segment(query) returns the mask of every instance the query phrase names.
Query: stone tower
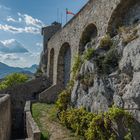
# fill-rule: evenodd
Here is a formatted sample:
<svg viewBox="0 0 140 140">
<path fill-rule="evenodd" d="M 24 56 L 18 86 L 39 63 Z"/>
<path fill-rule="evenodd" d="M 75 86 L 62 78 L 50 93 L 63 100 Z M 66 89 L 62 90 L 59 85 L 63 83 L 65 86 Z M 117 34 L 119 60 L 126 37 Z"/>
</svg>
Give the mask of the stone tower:
<svg viewBox="0 0 140 140">
<path fill-rule="evenodd" d="M 49 26 L 43 27 L 41 33 L 43 37 L 43 50 L 41 54 L 41 57 L 39 67 L 42 72 L 45 73 L 46 68 L 47 64 L 48 59 L 47 61 L 47 55 L 48 51 L 47 50 L 48 42 L 53 35 L 58 31 L 61 30 L 61 26 L 62 27 L 60 23 L 56 22 L 54 22 Z"/>
</svg>

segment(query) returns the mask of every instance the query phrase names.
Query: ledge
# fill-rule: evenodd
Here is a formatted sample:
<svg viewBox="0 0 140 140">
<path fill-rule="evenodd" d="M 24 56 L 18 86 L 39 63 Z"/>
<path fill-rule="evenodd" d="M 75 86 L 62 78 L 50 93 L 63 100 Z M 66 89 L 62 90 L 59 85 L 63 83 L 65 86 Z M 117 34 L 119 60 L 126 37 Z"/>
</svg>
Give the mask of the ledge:
<svg viewBox="0 0 140 140">
<path fill-rule="evenodd" d="M 0 105 L 4 102 L 10 98 L 10 95 L 6 94 L 0 94 Z"/>
<path fill-rule="evenodd" d="M 40 132 L 39 128 L 33 118 L 31 112 L 31 101 L 26 101 L 25 108 L 24 107 L 25 118 L 26 130 L 27 136 L 29 139 L 36 140 L 40 140 L 41 134 L 41 130 Z"/>
</svg>

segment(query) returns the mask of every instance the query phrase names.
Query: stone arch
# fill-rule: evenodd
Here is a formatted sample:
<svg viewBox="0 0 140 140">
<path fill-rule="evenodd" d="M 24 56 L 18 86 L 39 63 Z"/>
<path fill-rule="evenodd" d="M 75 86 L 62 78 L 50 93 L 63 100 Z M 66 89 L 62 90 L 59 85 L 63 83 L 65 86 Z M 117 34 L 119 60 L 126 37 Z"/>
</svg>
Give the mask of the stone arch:
<svg viewBox="0 0 140 140">
<path fill-rule="evenodd" d="M 51 83 L 53 83 L 53 78 L 54 64 L 54 49 L 52 48 L 50 52 L 50 61 L 49 74 L 49 78 Z"/>
<path fill-rule="evenodd" d="M 66 87 L 67 84 L 70 79 L 71 62 L 71 49 L 69 43 L 64 43 L 61 48 L 58 56 L 57 72 L 57 84 L 61 85 L 62 87 Z"/>
<path fill-rule="evenodd" d="M 79 47 L 79 53 L 82 53 L 84 50 L 85 45 L 93 39 L 96 38 L 98 33 L 97 32 L 97 27 L 92 23 L 90 24 L 86 27 L 82 33 L 80 40 Z"/>
<path fill-rule="evenodd" d="M 118 28 L 122 26 L 127 26 L 132 25 L 138 22 L 140 22 L 140 1 L 138 0 L 121 0 L 121 1 L 115 9 L 112 14 L 108 24 L 108 28 L 107 31 L 112 37 L 116 35 L 117 33 Z"/>
</svg>

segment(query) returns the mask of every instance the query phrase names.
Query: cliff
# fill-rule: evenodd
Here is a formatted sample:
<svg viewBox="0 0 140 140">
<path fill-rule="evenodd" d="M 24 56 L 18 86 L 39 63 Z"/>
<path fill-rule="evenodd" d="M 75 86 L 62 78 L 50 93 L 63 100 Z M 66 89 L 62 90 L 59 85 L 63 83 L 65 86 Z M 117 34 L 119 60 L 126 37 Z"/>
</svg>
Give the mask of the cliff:
<svg viewBox="0 0 140 140">
<path fill-rule="evenodd" d="M 86 59 L 81 66 L 80 70 L 75 82 L 71 97 L 71 100 L 74 106 L 79 107 L 84 106 L 88 111 L 95 112 L 107 111 L 110 106 L 114 105 L 125 109 L 133 113 L 137 120 L 140 121 L 140 116 L 139 118 L 140 112 L 139 110 L 140 106 L 140 24 L 136 24 L 138 25 L 126 27 L 121 28 L 119 34 L 112 38 L 109 38 L 107 35 L 100 39 L 99 43 L 97 45 L 93 45 L 92 42 L 88 43 L 86 47 L 85 53 L 88 53 L 89 48 L 94 48 L 94 53 L 91 55 L 89 60 Z"/>
</svg>

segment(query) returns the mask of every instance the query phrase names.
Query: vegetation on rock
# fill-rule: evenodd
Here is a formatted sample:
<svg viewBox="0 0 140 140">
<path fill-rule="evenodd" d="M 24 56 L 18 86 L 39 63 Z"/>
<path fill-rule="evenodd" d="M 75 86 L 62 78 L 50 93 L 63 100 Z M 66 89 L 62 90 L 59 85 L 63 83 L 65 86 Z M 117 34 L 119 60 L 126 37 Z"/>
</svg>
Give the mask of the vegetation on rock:
<svg viewBox="0 0 140 140">
<path fill-rule="evenodd" d="M 127 112 L 122 109 L 115 107 L 111 107 L 108 112 L 99 114 L 94 114 L 86 111 L 82 108 L 78 109 L 71 108 L 66 110 L 63 110 L 60 114 L 60 120 L 62 124 L 73 131 L 78 135 L 82 135 L 88 140 L 117 140 L 118 134 L 117 136 L 117 131 L 114 126 L 119 124 L 121 120 L 123 120 L 121 125 L 125 127 L 126 131 L 124 136 L 124 140 L 126 138 L 130 138 L 132 137 L 131 130 L 133 123 L 133 119 L 131 115 Z"/>
<path fill-rule="evenodd" d="M 110 35 L 107 34 L 101 38 L 100 42 L 99 47 L 105 49 L 110 49 L 110 48 L 112 45 L 113 44 L 111 39 Z"/>
<path fill-rule="evenodd" d="M 121 136 L 124 140 L 128 140 L 132 139 L 132 133 L 133 119 L 131 114 L 120 108 L 114 107 L 114 106 L 110 108 L 107 112 L 98 114 L 93 114 L 95 113 L 88 112 L 83 108 L 75 109 L 77 108 L 72 108 L 70 105 L 70 100 L 72 88 L 74 84 L 75 80 L 79 80 L 81 84 L 86 86 L 87 89 L 89 87 L 93 85 L 95 73 L 88 73 L 83 75 L 79 74 L 78 74 L 80 70 L 81 66 L 84 61 L 85 60 L 89 60 L 93 57 L 95 50 L 91 48 L 90 48 L 81 56 L 78 55 L 75 60 L 74 63 L 72 70 L 72 78 L 68 87 L 60 94 L 56 103 L 59 110 L 59 118 L 62 124 L 73 131 L 78 135 L 81 135 L 85 137 L 85 139 L 90 140 L 117 140 L 119 137 L 118 131 L 116 127 L 119 126 L 123 127 L 125 129 L 125 133 Z M 100 47 L 108 51 L 105 54 L 96 56 L 95 62 L 97 66 L 97 71 L 101 74 L 109 74 L 115 70 L 118 66 L 119 59 L 120 59 L 116 49 L 113 45 L 113 43 L 109 35 L 105 35 L 101 40 L 100 43 Z"/>
<path fill-rule="evenodd" d="M 88 48 L 83 55 L 84 60 L 90 60 L 93 56 L 95 51 L 96 50 L 92 48 Z"/>
<path fill-rule="evenodd" d="M 89 112 L 88 112 L 82 108 L 78 109 L 71 109 L 73 108 L 69 109 L 66 111 L 62 111 L 60 114 L 60 120 L 62 124 L 66 126 L 66 127 L 72 129 L 75 133 L 76 131 L 77 136 L 78 134 L 80 135 L 84 135 L 88 128 L 89 123 L 91 122 L 93 117 L 94 117 L 94 114 Z"/>
<path fill-rule="evenodd" d="M 80 82 L 82 84 L 88 87 L 91 87 L 92 86 L 94 82 L 94 78 L 95 74 L 93 73 L 85 73 L 87 74 L 81 75 L 79 74 L 77 78 Z"/>
<path fill-rule="evenodd" d="M 69 104 L 70 104 L 70 100 L 71 96 L 70 92 L 67 91 L 69 90 L 66 90 L 62 91 L 59 95 L 58 99 L 56 103 L 56 105 L 59 111 L 62 111 L 67 109 Z"/>
<path fill-rule="evenodd" d="M 103 56 L 98 56 L 98 57 L 95 62 L 97 66 L 97 69 L 98 73 L 103 74 L 111 74 L 109 73 L 113 72 L 114 69 L 118 67 L 119 60 L 120 58 L 115 47 L 113 47 Z"/>
<path fill-rule="evenodd" d="M 74 57 L 74 59 L 72 69 L 72 80 L 75 80 L 76 76 L 77 76 L 83 62 L 81 55 L 78 55 Z"/>
<path fill-rule="evenodd" d="M 133 124 L 133 119 L 131 115 L 127 112 L 122 109 L 114 107 L 111 107 L 108 112 L 101 114 L 96 115 L 92 120 L 90 123 L 89 127 L 85 135 L 87 140 L 97 140 L 95 139 L 104 140 L 117 140 L 118 134 L 117 135 L 117 130 L 115 130 L 115 125 L 117 125 L 122 122 L 121 127 L 125 127 L 126 131 L 124 135 L 124 138 L 129 134 L 131 133 L 131 129 Z M 129 137 L 130 139 L 132 135 L 129 135 Z M 118 129 L 120 129 L 119 127 Z"/>
<path fill-rule="evenodd" d="M 18 73 L 14 73 L 12 74 L 11 74 L 5 77 L 7 78 L 3 79 L 5 80 L 1 82 L 0 85 L 0 90 L 7 89 L 5 88 L 16 86 L 14 85 L 18 85 L 22 83 L 25 83 L 29 78 L 27 75 Z"/>
<path fill-rule="evenodd" d="M 119 56 L 116 49 L 114 48 L 110 49 L 106 54 L 105 57 L 102 62 L 102 69 L 105 74 L 107 74 L 111 73 L 113 69 L 114 69 L 118 66 Z"/>
<path fill-rule="evenodd" d="M 138 38 L 137 32 L 137 28 L 129 26 L 129 27 L 122 26 L 122 28 L 121 26 L 118 30 L 119 35 L 120 34 L 122 38 L 122 42 L 126 45 L 130 42 L 137 38 Z"/>
</svg>

